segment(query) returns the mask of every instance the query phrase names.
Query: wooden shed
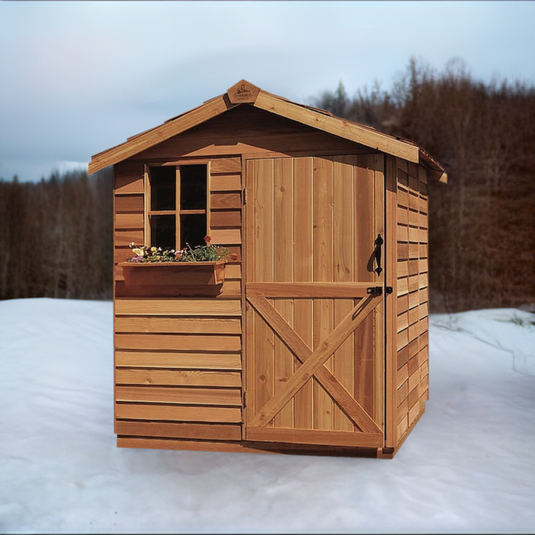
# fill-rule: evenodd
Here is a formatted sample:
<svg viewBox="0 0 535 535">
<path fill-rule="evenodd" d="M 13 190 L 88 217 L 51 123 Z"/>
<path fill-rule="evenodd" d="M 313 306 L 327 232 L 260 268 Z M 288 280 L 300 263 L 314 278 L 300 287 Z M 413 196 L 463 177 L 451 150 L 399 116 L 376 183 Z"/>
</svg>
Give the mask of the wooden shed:
<svg viewBox="0 0 535 535">
<path fill-rule="evenodd" d="M 90 174 L 111 165 L 115 174 L 114 205 L 114 336 L 115 428 L 119 446 L 162 449 L 323 454 L 392 457 L 422 415 L 428 395 L 428 180 L 447 181 L 444 169 L 416 144 L 337 117 L 326 111 L 288 101 L 242 80 L 222 95 L 93 157 L 89 165 Z M 236 255 L 223 266 L 171 264 L 127 266 L 123 263 L 132 255 L 129 244 L 184 246 L 199 243 L 206 234 Z"/>
</svg>

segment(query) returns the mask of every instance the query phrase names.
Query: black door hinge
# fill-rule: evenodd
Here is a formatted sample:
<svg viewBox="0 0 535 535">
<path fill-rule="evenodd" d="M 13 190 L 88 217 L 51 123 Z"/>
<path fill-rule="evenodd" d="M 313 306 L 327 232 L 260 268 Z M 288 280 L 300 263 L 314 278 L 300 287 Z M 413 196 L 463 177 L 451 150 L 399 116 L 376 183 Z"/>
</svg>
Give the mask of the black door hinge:
<svg viewBox="0 0 535 535">
<path fill-rule="evenodd" d="M 383 290 L 381 286 L 376 286 L 374 287 L 368 287 L 367 290 L 367 294 L 375 296 L 379 296 L 382 295 Z"/>
<path fill-rule="evenodd" d="M 371 295 L 378 296 L 382 295 L 383 291 L 383 289 L 380 285 L 375 287 L 368 287 L 367 290 L 367 294 Z M 386 286 L 385 289 L 385 293 L 388 294 L 392 294 L 394 289 L 390 286 Z"/>
</svg>

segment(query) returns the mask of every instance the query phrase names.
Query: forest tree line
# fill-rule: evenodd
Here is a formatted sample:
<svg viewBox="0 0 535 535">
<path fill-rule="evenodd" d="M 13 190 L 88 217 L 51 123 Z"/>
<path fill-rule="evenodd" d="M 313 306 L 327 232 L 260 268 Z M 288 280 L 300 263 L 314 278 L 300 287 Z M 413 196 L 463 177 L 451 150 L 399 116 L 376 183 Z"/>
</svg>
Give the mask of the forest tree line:
<svg viewBox="0 0 535 535">
<path fill-rule="evenodd" d="M 504 81 L 485 83 L 474 80 L 459 61 L 450 62 L 440 73 L 413 59 L 388 92 L 377 85 L 359 90 L 353 97 L 348 96 L 342 84 L 336 90 L 323 92 L 312 104 L 344 118 L 369 125 L 383 132 L 413 140 L 426 150 L 446 168 L 449 184 L 430 183 L 429 188 L 429 233 L 430 305 L 433 312 L 451 312 L 480 308 L 512 307 L 535 304 L 535 88 L 529 84 Z M 90 177 L 84 171 L 55 174 L 37 183 L 0 182 L 0 248 L 3 260 L 0 264 L 0 299 L 35 297 L 94 299 L 112 299 L 112 198 L 113 176 L 108 168 Z"/>
<path fill-rule="evenodd" d="M 485 84 L 474 80 L 460 60 L 448 62 L 443 71 L 439 72 L 412 58 L 405 72 L 399 75 L 390 92 L 382 91 L 378 85 L 360 90 L 350 99 L 341 83 L 336 91 L 325 91 L 314 104 L 344 118 L 369 125 L 383 132 L 415 141 L 443 165 L 448 175 L 448 185 L 432 181 L 429 185 L 429 267 L 430 307 L 433 312 L 452 312 L 474 309 L 535 305 L 535 88 L 527 83 L 498 81 Z"/>
<path fill-rule="evenodd" d="M 113 249 L 113 174 L 107 169 L 88 178 L 87 171 L 72 171 L 61 175 L 55 171 L 48 179 L 37 183 L 19 182 L 16 178 L 11 182 L 0 181 L 0 248 L 2 255 L 0 266 L 0 299 L 35 297 L 90 299 L 112 299 Z"/>
</svg>

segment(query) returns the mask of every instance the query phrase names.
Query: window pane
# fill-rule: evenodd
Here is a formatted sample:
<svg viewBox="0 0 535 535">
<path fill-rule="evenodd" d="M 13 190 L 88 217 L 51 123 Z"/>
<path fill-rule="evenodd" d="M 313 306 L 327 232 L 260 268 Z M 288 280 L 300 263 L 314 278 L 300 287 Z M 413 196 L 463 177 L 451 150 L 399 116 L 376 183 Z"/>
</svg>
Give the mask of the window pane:
<svg viewBox="0 0 535 535">
<path fill-rule="evenodd" d="M 151 246 L 174 249 L 175 248 L 176 224 L 176 220 L 174 215 L 154 215 L 150 217 L 151 223 Z"/>
<path fill-rule="evenodd" d="M 206 214 L 188 214 L 180 216 L 181 232 L 181 248 L 185 247 L 187 242 L 193 249 L 197 245 L 205 245 L 204 238 L 206 234 Z"/>
<path fill-rule="evenodd" d="M 151 185 L 151 210 L 176 210 L 176 168 L 173 166 L 167 166 L 165 167 L 150 167 Z"/>
<path fill-rule="evenodd" d="M 206 209 L 207 169 L 207 165 L 188 165 L 180 167 L 180 178 L 181 182 L 180 191 L 180 209 L 184 210 L 199 209 Z"/>
</svg>

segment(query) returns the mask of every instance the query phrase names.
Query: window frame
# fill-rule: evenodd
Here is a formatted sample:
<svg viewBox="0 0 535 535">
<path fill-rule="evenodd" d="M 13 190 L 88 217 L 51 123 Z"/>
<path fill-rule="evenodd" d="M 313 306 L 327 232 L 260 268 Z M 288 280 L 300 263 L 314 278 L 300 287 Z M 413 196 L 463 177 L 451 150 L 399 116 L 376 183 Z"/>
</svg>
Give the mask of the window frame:
<svg viewBox="0 0 535 535">
<path fill-rule="evenodd" d="M 209 235 L 211 231 L 210 218 L 210 204 L 211 183 L 210 160 L 188 160 L 169 162 L 150 162 L 144 164 L 144 244 L 148 247 L 152 247 L 151 216 L 158 215 L 175 215 L 175 251 L 180 250 L 181 238 L 181 231 L 180 216 L 183 215 L 193 214 L 206 215 L 206 225 L 205 234 Z M 194 165 L 206 165 L 206 209 L 180 210 L 181 192 L 181 178 L 180 171 L 181 167 Z M 175 167 L 175 210 L 151 210 L 151 176 L 150 169 L 156 167 Z"/>
</svg>

